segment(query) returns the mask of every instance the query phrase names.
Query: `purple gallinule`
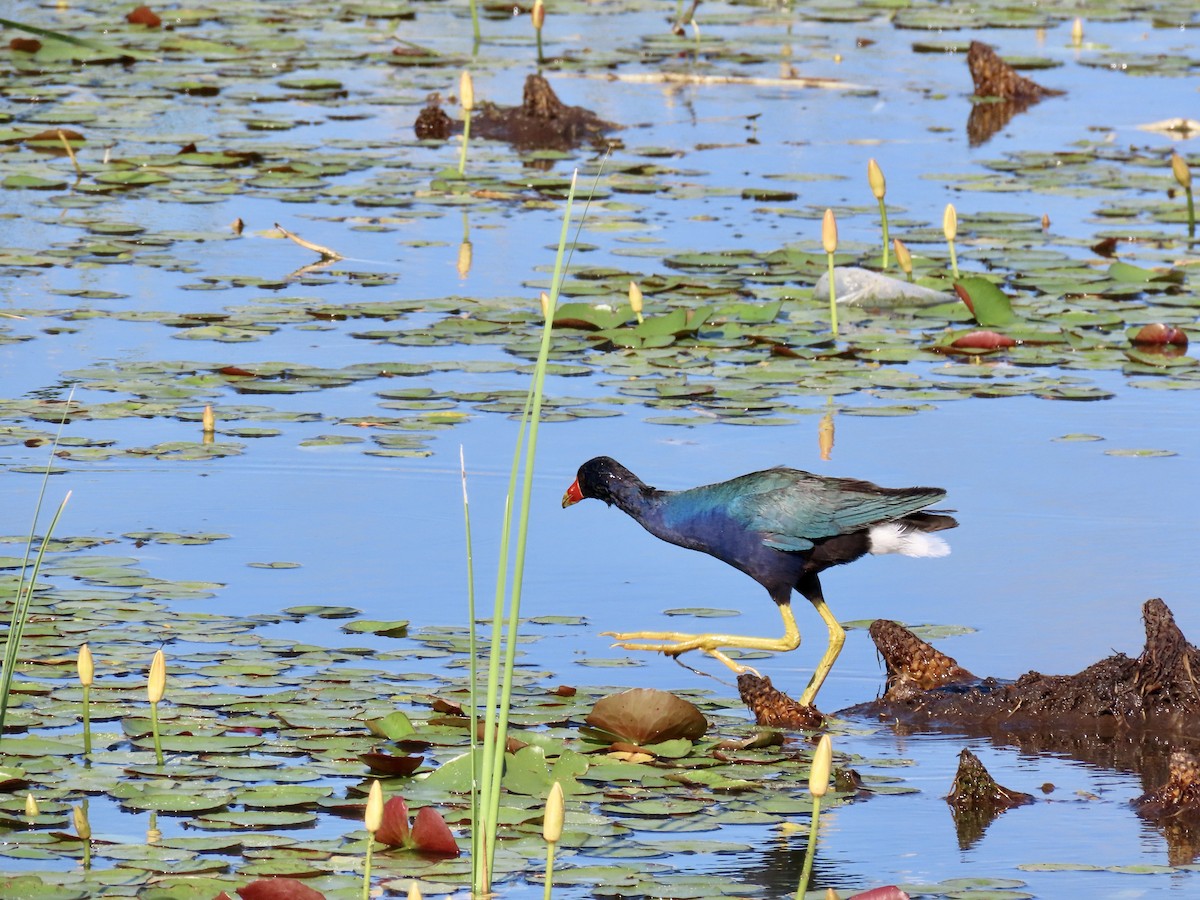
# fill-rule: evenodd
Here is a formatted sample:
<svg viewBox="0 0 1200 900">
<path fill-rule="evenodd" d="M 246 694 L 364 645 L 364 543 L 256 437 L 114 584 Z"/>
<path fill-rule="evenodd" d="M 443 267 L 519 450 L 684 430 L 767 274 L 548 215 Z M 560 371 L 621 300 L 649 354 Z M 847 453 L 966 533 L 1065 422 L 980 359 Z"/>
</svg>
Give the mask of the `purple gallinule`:
<svg viewBox="0 0 1200 900">
<path fill-rule="evenodd" d="M 690 650 L 702 650 L 739 673 L 753 670 L 730 659 L 720 648 L 787 651 L 799 647 L 800 636 L 790 604 L 793 588 L 813 603 L 829 629 L 829 644 L 799 702 L 810 706 L 844 644 L 844 631 L 824 601 L 818 574 L 827 568 L 855 561 L 866 554 L 898 553 L 915 557 L 943 556 L 950 552 L 947 542 L 933 532 L 956 527 L 956 519 L 943 513 L 922 510 L 946 496 L 943 490 L 929 487 L 885 488 L 862 480 L 828 477 L 788 468 L 774 468 L 687 490 L 666 492 L 646 485 L 624 466 L 608 457 L 596 457 L 584 463 L 561 501 L 564 508 L 590 497 L 616 506 L 662 540 L 709 554 L 744 572 L 765 587 L 779 608 L 786 630 L 781 638 L 666 632 L 608 633 L 625 649 L 659 651 L 674 657 Z"/>
</svg>

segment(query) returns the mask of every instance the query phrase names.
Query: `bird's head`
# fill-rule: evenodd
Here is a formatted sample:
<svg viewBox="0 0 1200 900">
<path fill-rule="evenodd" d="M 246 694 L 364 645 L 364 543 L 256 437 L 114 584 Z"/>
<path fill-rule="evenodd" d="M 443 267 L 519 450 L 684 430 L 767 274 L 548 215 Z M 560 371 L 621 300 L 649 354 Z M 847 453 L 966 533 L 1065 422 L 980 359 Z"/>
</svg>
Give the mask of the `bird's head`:
<svg viewBox="0 0 1200 900">
<path fill-rule="evenodd" d="M 628 469 L 610 457 L 600 456 L 589 460 L 580 467 L 575 480 L 563 495 L 562 502 L 563 509 L 585 499 L 599 499 L 610 505 L 614 504 L 614 486 L 624 484 L 638 484 L 638 479 Z"/>
</svg>

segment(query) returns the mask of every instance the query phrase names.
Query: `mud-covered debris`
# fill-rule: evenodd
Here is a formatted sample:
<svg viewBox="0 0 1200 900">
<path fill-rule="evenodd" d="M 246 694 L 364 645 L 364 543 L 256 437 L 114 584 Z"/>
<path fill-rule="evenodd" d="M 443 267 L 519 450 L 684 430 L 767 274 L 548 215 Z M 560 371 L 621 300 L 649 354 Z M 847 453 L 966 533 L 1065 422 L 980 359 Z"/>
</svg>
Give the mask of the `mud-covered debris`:
<svg viewBox="0 0 1200 900">
<path fill-rule="evenodd" d="M 912 692 L 924 692 L 949 685 L 979 681 L 972 673 L 958 665 L 956 660 L 941 652 L 906 629 L 891 620 L 877 620 L 869 627 L 869 633 L 886 664 L 886 692 L 889 697 L 907 696 Z"/>
<path fill-rule="evenodd" d="M 1063 91 L 1044 87 L 1019 74 L 999 57 L 990 45 L 977 41 L 971 41 L 967 56 L 967 62 L 974 85 L 974 92 L 977 97 L 988 97 L 1009 100 L 1035 101 L 1044 97 L 1063 95 Z"/>
<path fill-rule="evenodd" d="M 1033 670 L 1012 683 L 990 678 L 971 681 L 968 673 L 948 658 L 934 659 L 939 653 L 894 622 L 875 622 L 870 630 L 888 671 L 887 689 L 881 699 L 844 710 L 847 715 L 866 715 L 917 727 L 935 727 L 975 734 L 1042 736 L 1056 735 L 1090 740 L 1134 733 L 1153 733 L 1200 737 L 1200 652 L 1181 634 L 1167 605 L 1160 599 L 1151 599 L 1142 606 L 1146 640 L 1142 653 L 1135 659 L 1118 652 L 1073 675 L 1045 675 Z"/>
<path fill-rule="evenodd" d="M 526 77 L 521 106 L 501 106 L 487 101 L 479 103 L 472 115 L 471 133 L 473 137 L 508 142 L 521 149 L 569 149 L 585 144 L 605 142 L 605 134 L 620 128 L 582 107 L 565 105 L 542 75 L 532 74 Z M 433 96 L 418 116 L 414 128 L 418 139 L 444 139 L 462 132 L 462 122 L 452 119 L 441 109 L 439 97 Z"/>
<path fill-rule="evenodd" d="M 1187 865 L 1193 862 L 1200 853 L 1200 758 L 1191 752 L 1177 747 L 1170 755 L 1166 782 L 1148 791 L 1133 801 L 1133 806 L 1138 816 L 1152 823 L 1163 831 L 1168 847 L 1168 860 L 1171 865 Z"/>
<path fill-rule="evenodd" d="M 768 677 L 761 677 L 752 673 L 742 673 L 737 680 L 740 696 L 743 702 L 754 713 L 756 722 L 759 726 L 803 730 L 814 730 L 821 727 L 825 717 L 813 706 L 805 706 L 773 687 Z"/>
<path fill-rule="evenodd" d="M 1031 803 L 1035 800 L 1031 795 L 1006 788 L 998 784 L 981 762 L 969 749 L 963 749 L 960 754 L 960 760 L 950 793 L 946 799 L 951 808 L 956 826 L 960 847 L 966 849 L 982 836 L 988 825 L 1001 813 L 1010 808 Z"/>
</svg>

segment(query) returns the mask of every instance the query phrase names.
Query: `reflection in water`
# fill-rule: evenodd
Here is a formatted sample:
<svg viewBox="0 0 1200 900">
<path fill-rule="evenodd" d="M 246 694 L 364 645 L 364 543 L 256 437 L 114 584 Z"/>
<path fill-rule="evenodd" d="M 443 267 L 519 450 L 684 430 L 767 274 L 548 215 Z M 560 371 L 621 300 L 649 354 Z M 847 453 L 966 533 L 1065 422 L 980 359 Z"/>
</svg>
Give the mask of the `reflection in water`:
<svg viewBox="0 0 1200 900">
<path fill-rule="evenodd" d="M 1008 124 L 1012 118 L 1038 102 L 1036 99 L 1018 99 L 1012 100 L 987 99 L 974 101 L 967 121 L 966 130 L 970 146 L 977 147 L 985 143 Z"/>
<path fill-rule="evenodd" d="M 796 892 L 807 851 L 807 827 L 792 834 L 777 834 L 754 852 L 739 855 L 733 867 L 718 870 L 714 875 L 728 877 L 737 882 L 759 889 L 758 893 L 764 897 L 788 897 Z M 849 874 L 837 863 L 822 858 L 818 841 L 818 853 L 813 863 L 807 892 L 821 891 L 831 888 L 844 895 L 865 886 L 865 877 Z M 826 820 L 823 815 L 821 831 L 825 831 Z"/>
</svg>

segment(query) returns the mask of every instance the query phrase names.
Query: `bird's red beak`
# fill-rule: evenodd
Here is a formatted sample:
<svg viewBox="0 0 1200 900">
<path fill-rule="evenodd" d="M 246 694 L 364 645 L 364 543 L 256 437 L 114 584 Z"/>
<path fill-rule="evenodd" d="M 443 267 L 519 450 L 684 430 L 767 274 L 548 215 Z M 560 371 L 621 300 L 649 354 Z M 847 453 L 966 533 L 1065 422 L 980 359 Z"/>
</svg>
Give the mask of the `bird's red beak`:
<svg viewBox="0 0 1200 900">
<path fill-rule="evenodd" d="M 579 502 L 584 498 L 576 478 L 564 494 L 562 500 L 562 507 L 566 508 Z"/>
</svg>

